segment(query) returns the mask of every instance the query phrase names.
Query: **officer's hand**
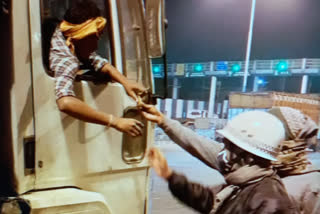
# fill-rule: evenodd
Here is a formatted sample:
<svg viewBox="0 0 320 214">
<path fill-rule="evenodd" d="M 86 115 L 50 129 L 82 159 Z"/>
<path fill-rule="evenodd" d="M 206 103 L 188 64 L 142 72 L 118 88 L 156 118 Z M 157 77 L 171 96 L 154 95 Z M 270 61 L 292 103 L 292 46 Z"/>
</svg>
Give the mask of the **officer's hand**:
<svg viewBox="0 0 320 214">
<path fill-rule="evenodd" d="M 167 180 L 169 179 L 172 174 L 172 170 L 169 167 L 167 161 L 164 156 L 159 150 L 155 148 L 151 148 L 149 151 L 148 155 L 150 166 L 153 167 L 158 176 L 159 176 Z"/>
<path fill-rule="evenodd" d="M 164 115 L 159 111 L 158 111 L 154 105 L 149 105 L 142 102 L 140 102 L 139 104 L 138 102 L 138 107 L 141 111 L 141 113 L 143 116 L 145 118 L 150 121 L 158 124 L 158 125 L 162 124 L 164 119 Z"/>
</svg>

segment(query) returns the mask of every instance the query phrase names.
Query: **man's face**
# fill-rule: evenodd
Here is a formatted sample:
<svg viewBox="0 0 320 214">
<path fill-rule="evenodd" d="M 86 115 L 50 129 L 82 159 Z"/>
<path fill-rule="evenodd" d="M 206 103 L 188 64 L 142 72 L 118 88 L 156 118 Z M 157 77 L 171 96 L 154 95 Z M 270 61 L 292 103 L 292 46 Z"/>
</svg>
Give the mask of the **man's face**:
<svg viewBox="0 0 320 214">
<path fill-rule="evenodd" d="M 99 38 L 96 34 L 92 34 L 80 40 L 74 42 L 76 55 L 81 59 L 88 59 L 88 58 L 92 52 L 96 51 L 98 47 L 98 42 Z"/>
<path fill-rule="evenodd" d="M 253 160 L 252 155 L 244 150 L 240 148 L 227 139 L 225 138 L 224 137 L 223 143 L 225 144 L 226 158 L 228 161 L 228 165 L 232 166 L 230 170 L 233 171 L 247 164 L 250 164 Z"/>
</svg>

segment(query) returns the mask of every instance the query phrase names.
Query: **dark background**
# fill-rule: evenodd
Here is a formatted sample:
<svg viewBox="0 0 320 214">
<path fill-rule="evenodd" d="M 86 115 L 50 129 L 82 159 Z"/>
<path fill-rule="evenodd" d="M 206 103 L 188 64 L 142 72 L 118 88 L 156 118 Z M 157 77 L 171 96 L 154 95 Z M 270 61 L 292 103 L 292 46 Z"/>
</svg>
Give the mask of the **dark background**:
<svg viewBox="0 0 320 214">
<path fill-rule="evenodd" d="M 251 0 L 166 0 L 167 15 L 169 26 L 167 31 L 168 57 L 168 61 L 173 63 L 186 62 L 199 62 L 225 60 L 244 60 L 245 56 L 247 37 L 249 27 L 251 4 Z M 256 6 L 251 59 L 267 59 L 318 58 L 320 57 L 320 0 L 270 0 L 264 1 L 258 0 Z"/>
<path fill-rule="evenodd" d="M 167 57 L 168 63 L 190 63 L 214 61 L 244 61 L 245 57 L 251 10 L 251 0 L 166 0 L 166 8 L 169 25 L 167 31 Z M 250 60 L 256 60 L 310 58 L 320 58 L 320 0 L 257 0 L 254 24 L 251 56 Z M 186 99 L 208 101 L 210 89 L 210 77 L 200 78 L 179 78 L 179 99 Z M 295 93 L 300 93 L 302 76 L 274 77 L 262 77 L 267 84 L 259 86 L 259 91 L 281 91 Z M 242 91 L 243 77 L 218 77 L 216 96 L 216 101 L 221 102 L 226 99 L 231 91 Z M 169 78 L 168 86 L 164 87 L 164 80 L 155 78 L 156 94 L 164 94 L 164 88 L 168 89 L 169 97 L 173 96 L 172 91 L 173 80 Z M 320 77 L 310 76 L 307 93 L 320 93 Z M 253 77 L 248 77 L 247 92 L 253 91 Z M 155 59 L 155 63 L 162 62 Z"/>
</svg>

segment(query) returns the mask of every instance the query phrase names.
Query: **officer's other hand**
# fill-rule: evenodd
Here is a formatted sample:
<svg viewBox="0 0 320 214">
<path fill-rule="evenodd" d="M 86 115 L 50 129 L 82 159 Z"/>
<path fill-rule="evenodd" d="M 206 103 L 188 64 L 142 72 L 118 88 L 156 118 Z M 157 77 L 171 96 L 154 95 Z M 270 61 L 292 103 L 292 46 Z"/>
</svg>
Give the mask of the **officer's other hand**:
<svg viewBox="0 0 320 214">
<path fill-rule="evenodd" d="M 157 175 L 167 180 L 169 179 L 172 174 L 172 170 L 169 167 L 167 161 L 164 156 L 160 151 L 159 149 L 155 148 L 151 148 L 149 151 L 148 156 L 150 165 L 155 171 Z"/>
</svg>

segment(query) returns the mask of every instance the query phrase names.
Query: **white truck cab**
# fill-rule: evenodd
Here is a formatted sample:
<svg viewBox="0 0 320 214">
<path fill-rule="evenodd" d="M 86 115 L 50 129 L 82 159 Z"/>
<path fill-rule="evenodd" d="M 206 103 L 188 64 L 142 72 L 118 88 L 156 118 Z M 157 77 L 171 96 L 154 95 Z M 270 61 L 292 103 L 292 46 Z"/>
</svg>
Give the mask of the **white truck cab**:
<svg viewBox="0 0 320 214">
<path fill-rule="evenodd" d="M 153 126 L 139 115 L 135 108 L 135 103 L 126 93 L 120 84 L 111 82 L 103 76 L 92 76 L 86 67 L 83 72 L 78 75 L 75 90 L 77 97 L 83 100 L 91 106 L 110 114 L 138 119 L 145 124 L 142 136 L 133 138 L 111 128 L 80 121 L 60 112 L 55 101 L 53 74 L 48 69 L 48 51 L 52 32 L 73 0 L 1 0 L 1 65 L 2 69 L 1 86 L 1 96 L 0 179 L 0 195 L 3 200 L 0 209 L 3 213 L 13 213 L 12 201 L 24 201 L 29 205 L 30 213 L 71 213 L 138 214 L 147 213 L 149 173 L 146 151 L 153 143 Z M 161 56 L 164 51 L 163 29 L 164 11 L 164 0 L 149 0 L 145 1 L 139 0 L 94 0 L 107 19 L 106 31 L 100 42 L 98 52 L 131 80 L 142 84 L 153 93 L 153 82 L 150 59 L 155 56 Z M 151 96 L 145 98 L 145 102 L 151 102 Z M 25 210 L 20 213 L 29 213 Z"/>
</svg>

